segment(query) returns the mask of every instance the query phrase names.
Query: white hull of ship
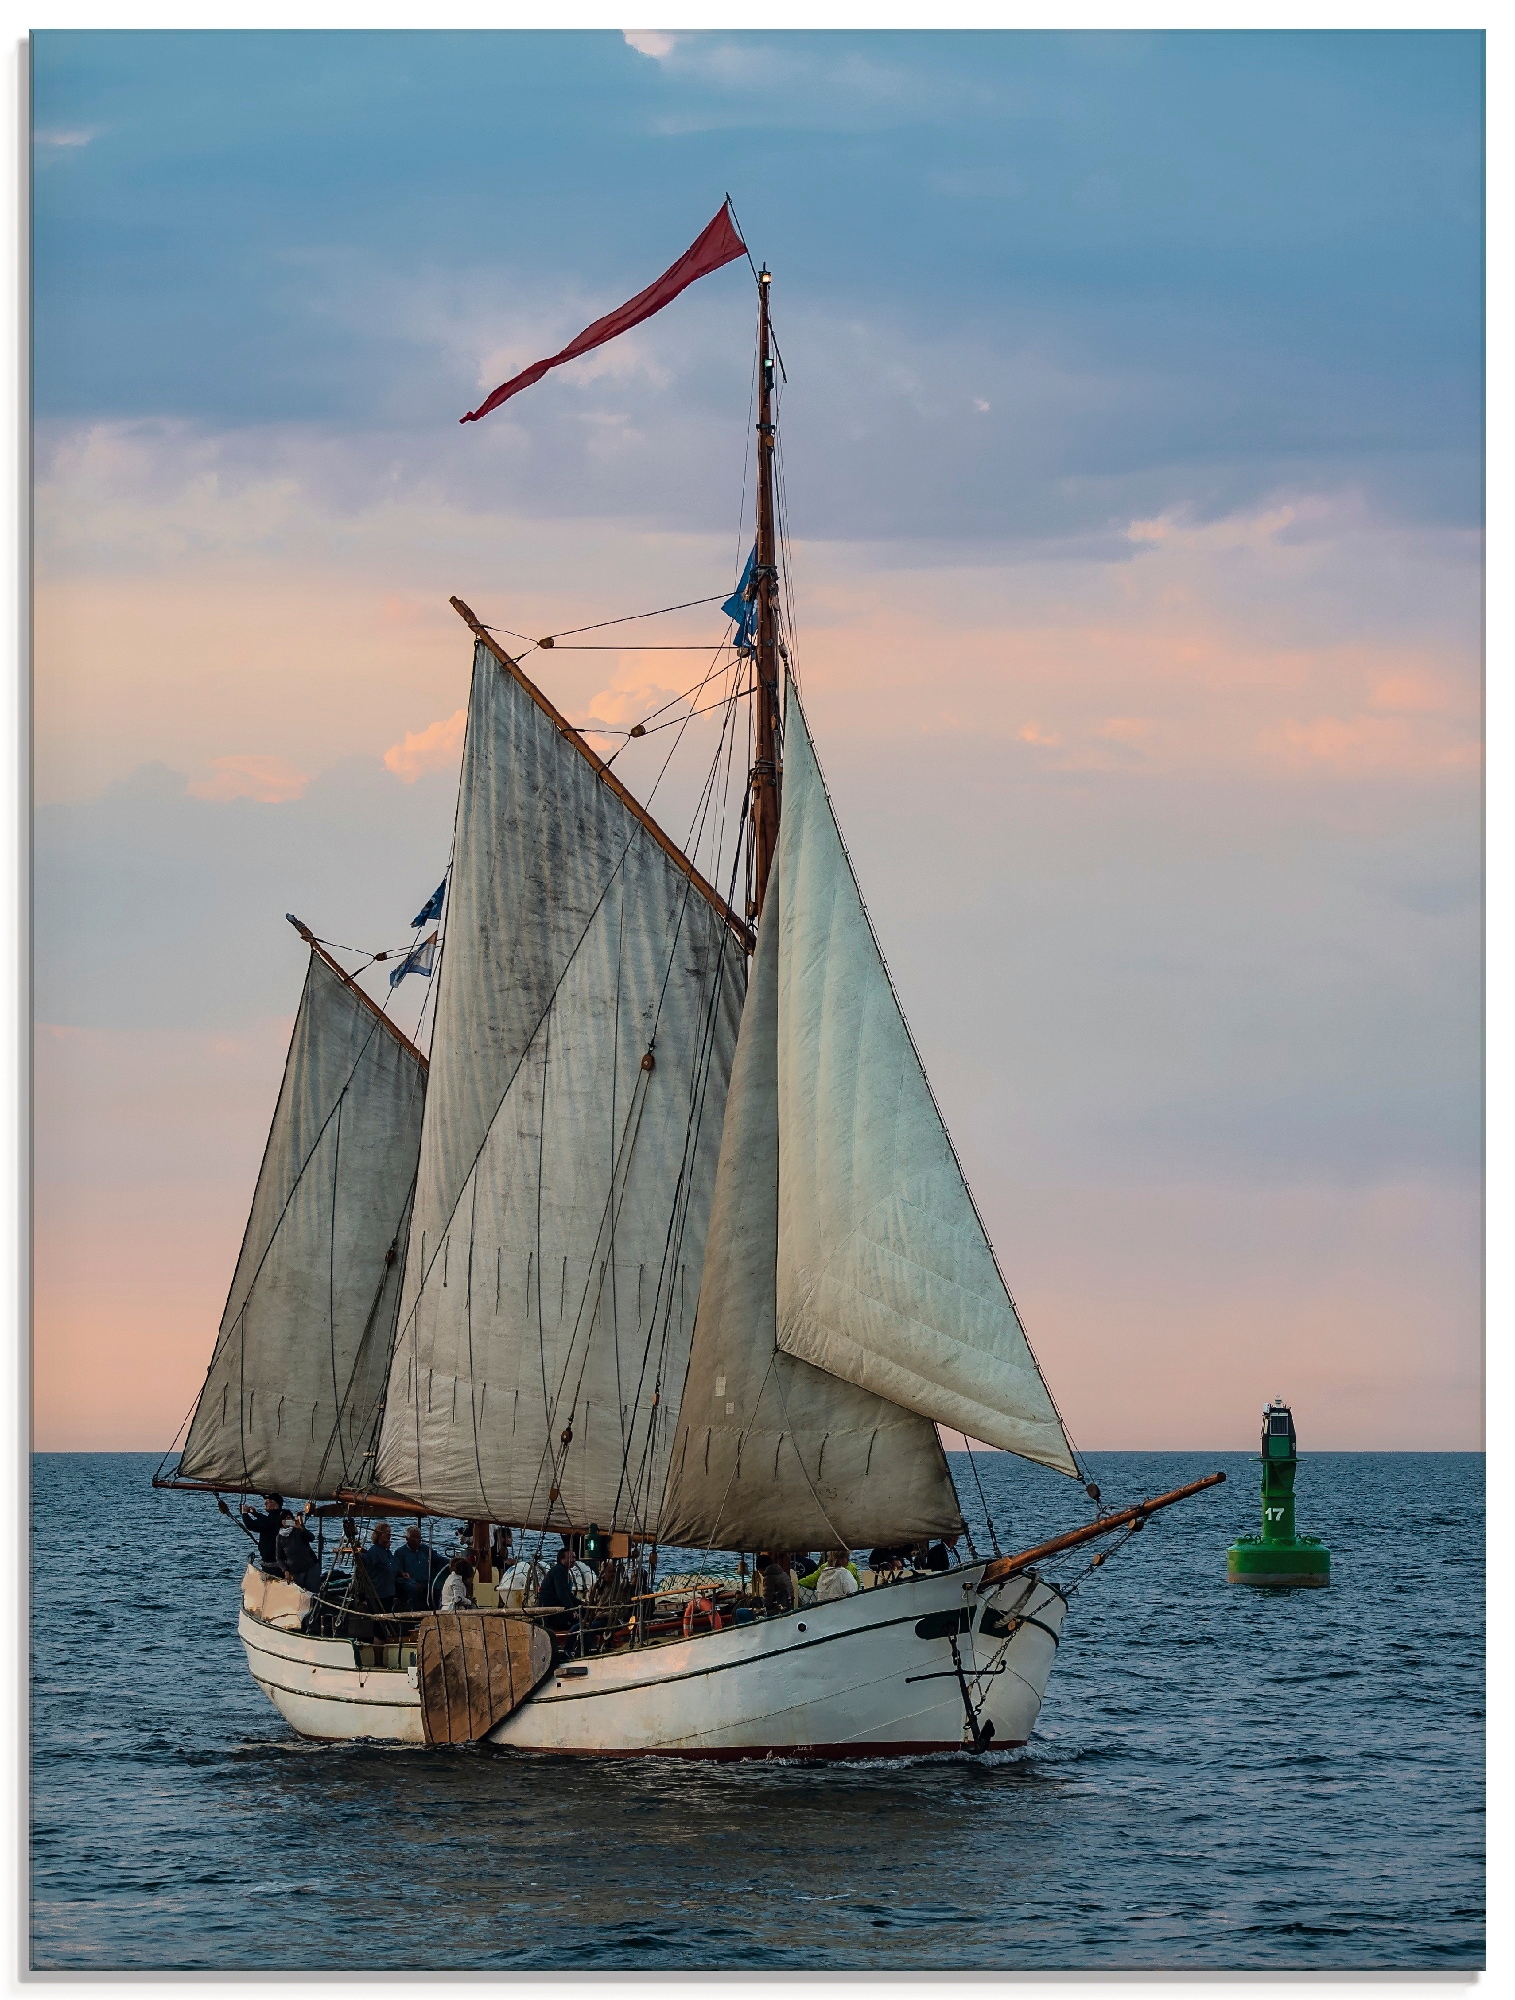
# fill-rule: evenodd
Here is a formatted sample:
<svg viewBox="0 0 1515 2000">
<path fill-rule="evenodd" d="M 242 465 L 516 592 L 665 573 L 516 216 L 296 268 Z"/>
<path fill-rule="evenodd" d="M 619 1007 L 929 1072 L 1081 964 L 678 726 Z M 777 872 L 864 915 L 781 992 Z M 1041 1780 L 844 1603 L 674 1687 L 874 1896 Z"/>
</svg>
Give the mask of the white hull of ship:
<svg viewBox="0 0 1515 2000">
<path fill-rule="evenodd" d="M 971 1745 L 963 1692 L 945 1635 L 920 1636 L 916 1625 L 935 1614 L 971 1610 L 971 1627 L 958 1636 L 959 1656 L 981 1727 L 993 1723 L 992 1747 L 1009 1749 L 1028 1741 L 1040 1709 L 1067 1604 L 1044 1581 L 1015 1577 L 980 1598 L 981 1565 L 872 1590 L 783 1617 L 560 1665 L 487 1739 L 501 1747 L 544 1754 L 732 1759 L 771 1757 L 848 1758 L 959 1752 Z M 353 1643 L 280 1629 L 243 1610 L 239 1630 L 254 1679 L 299 1735 L 326 1741 L 370 1739 L 419 1744 L 425 1740 L 418 1680 L 413 1668 L 362 1666 Z M 1007 1635 L 982 1629 L 985 1609 L 1016 1621 Z"/>
</svg>

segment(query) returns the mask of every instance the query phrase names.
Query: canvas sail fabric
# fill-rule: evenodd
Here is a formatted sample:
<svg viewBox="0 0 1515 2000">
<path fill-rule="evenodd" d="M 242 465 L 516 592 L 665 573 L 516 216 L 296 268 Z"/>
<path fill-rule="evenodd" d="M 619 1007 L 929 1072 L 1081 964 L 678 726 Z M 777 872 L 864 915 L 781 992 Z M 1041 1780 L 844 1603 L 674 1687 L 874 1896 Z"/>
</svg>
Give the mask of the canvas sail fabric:
<svg viewBox="0 0 1515 2000">
<path fill-rule="evenodd" d="M 775 868 L 780 896 L 777 1086 L 780 1140 L 776 1339 L 785 1352 L 950 1428 L 1077 1477 L 1075 1460 L 995 1259 L 898 1005 L 831 808 L 798 699 L 791 688 L 785 710 L 783 821 Z"/>
<path fill-rule="evenodd" d="M 541 1527 L 644 1528 L 661 1498 L 688 1355 L 727 1088 L 746 982 L 745 956 L 724 921 L 517 677 L 481 643 L 476 649 L 418 1189 L 376 1473 L 379 1484 L 437 1511 Z"/>
<path fill-rule="evenodd" d="M 178 1477 L 310 1498 L 329 1498 L 356 1472 L 374 1428 L 398 1306 L 404 1244 L 419 1149 L 426 1080 L 424 1063 L 340 974 L 312 951 L 281 1088 L 218 1341 L 177 1469 Z"/>
<path fill-rule="evenodd" d="M 902 1544 L 961 1531 L 962 1523 L 941 1444 L 931 1423 L 779 1350 L 775 1339 L 780 1163 L 778 1108 L 778 879 L 771 876 L 732 1075 L 692 1352 L 659 1532 L 662 1542 L 685 1546 L 796 1549 Z"/>
</svg>

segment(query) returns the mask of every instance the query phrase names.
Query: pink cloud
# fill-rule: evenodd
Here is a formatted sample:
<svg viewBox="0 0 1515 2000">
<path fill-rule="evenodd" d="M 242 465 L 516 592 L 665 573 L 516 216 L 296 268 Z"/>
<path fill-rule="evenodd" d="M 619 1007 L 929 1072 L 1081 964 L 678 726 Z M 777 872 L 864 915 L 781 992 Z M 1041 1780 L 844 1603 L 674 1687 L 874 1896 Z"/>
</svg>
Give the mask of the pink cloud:
<svg viewBox="0 0 1515 2000">
<path fill-rule="evenodd" d="M 1476 770 L 1482 758 L 1477 741 L 1449 739 L 1444 732 L 1417 728 L 1404 717 L 1361 714 L 1348 717 L 1322 715 L 1307 724 L 1289 720 L 1258 735 L 1258 749 L 1265 757 L 1298 770 L 1324 765 L 1344 776 L 1422 776 Z"/>
<path fill-rule="evenodd" d="M 194 797 L 215 801 L 249 798 L 267 804 L 285 803 L 300 797 L 310 782 L 309 774 L 301 770 L 288 759 L 276 756 L 230 755 L 212 759 L 210 776 L 191 781 L 186 789 Z"/>
<path fill-rule="evenodd" d="M 449 768 L 461 755 L 466 719 L 466 709 L 460 708 L 451 716 L 433 723 L 420 732 L 408 732 L 403 739 L 386 750 L 383 759 L 385 766 L 407 783 L 415 783 L 423 773 Z"/>
<path fill-rule="evenodd" d="M 1442 713 L 1454 706 L 1454 694 L 1444 677 L 1425 670 L 1411 670 L 1390 675 L 1372 689 L 1371 700 L 1375 707 L 1406 713 Z"/>
</svg>

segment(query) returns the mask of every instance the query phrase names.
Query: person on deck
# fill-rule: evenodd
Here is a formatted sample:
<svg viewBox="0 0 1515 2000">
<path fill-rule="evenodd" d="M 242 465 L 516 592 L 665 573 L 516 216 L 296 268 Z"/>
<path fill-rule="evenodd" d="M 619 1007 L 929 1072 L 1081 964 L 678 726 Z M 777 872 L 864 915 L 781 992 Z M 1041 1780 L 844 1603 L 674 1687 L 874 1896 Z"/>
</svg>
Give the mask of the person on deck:
<svg viewBox="0 0 1515 2000">
<path fill-rule="evenodd" d="M 473 1606 L 471 1586 L 474 1569 L 468 1558 L 460 1554 L 452 1558 L 443 1579 L 439 1607 L 444 1612 L 456 1612 Z"/>
<path fill-rule="evenodd" d="M 315 1544 L 302 1517 L 285 1508 L 281 1515 L 282 1524 L 277 1545 L 278 1561 L 284 1572 L 299 1588 L 313 1595 L 320 1593 L 321 1571 Z"/>
<path fill-rule="evenodd" d="M 235 1519 L 249 1537 L 257 1542 L 261 1567 L 275 1574 L 279 1569 L 278 1539 L 283 1519 L 283 1497 L 276 1492 L 262 1495 L 265 1511 L 260 1514 L 244 1505 Z M 221 1512 L 231 1517 L 231 1510 L 218 1495 L 217 1504 Z"/>
<path fill-rule="evenodd" d="M 526 1599 L 536 1579 L 537 1565 L 524 1555 L 500 1573 L 498 1589 L 502 1605 L 509 1609 L 520 1609 L 525 1605 Z"/>
<path fill-rule="evenodd" d="M 769 1615 L 782 1615 L 796 1608 L 797 1598 L 794 1580 L 788 1566 L 788 1559 L 781 1555 L 770 1555 L 761 1572 L 761 1588 L 764 1607 Z"/>
<path fill-rule="evenodd" d="M 932 1544 L 928 1549 L 925 1560 L 925 1568 L 931 1572 L 945 1572 L 954 1567 L 956 1560 L 956 1536 Z"/>
<path fill-rule="evenodd" d="M 380 1521 L 373 1528 L 369 1545 L 362 1551 L 362 1561 L 369 1581 L 382 1611 L 388 1613 L 393 1610 L 396 1596 L 396 1577 L 394 1557 L 391 1548 L 391 1530 L 388 1522 Z"/>
<path fill-rule="evenodd" d="M 564 1651 L 568 1650 L 568 1641 L 577 1628 L 579 1600 L 574 1574 L 575 1564 L 572 1550 L 565 1544 L 559 1549 L 556 1560 L 543 1579 L 538 1592 L 538 1603 L 549 1612 L 542 1622 L 553 1637 L 556 1648 L 561 1641 Z"/>
<path fill-rule="evenodd" d="M 851 1561 L 847 1551 L 832 1551 L 822 1558 L 814 1570 L 798 1579 L 801 1589 L 819 1592 L 820 1585 L 833 1563 L 839 1561 L 849 1574 L 855 1587 L 861 1588 L 861 1579 L 857 1566 Z M 849 1592 L 840 1592 L 835 1594 L 852 1594 Z"/>
<path fill-rule="evenodd" d="M 393 1566 L 396 1588 L 396 1606 L 401 1611 L 425 1611 L 430 1605 L 434 1577 L 445 1566 L 424 1541 L 419 1524 L 412 1523 L 405 1531 L 402 1546 L 393 1553 Z"/>
<path fill-rule="evenodd" d="M 860 1584 L 855 1568 L 850 1562 L 846 1550 L 832 1550 L 829 1555 L 815 1585 L 816 1600 L 818 1604 L 839 1600 L 858 1592 Z"/>
</svg>

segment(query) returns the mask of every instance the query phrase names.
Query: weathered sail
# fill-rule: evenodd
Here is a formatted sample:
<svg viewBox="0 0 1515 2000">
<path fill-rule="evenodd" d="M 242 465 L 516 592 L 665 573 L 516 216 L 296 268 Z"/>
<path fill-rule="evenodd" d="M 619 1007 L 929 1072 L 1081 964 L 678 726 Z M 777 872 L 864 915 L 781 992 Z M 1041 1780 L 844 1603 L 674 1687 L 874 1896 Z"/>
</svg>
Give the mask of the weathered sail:
<svg viewBox="0 0 1515 2000">
<path fill-rule="evenodd" d="M 538 1526 L 644 1528 L 660 1501 L 687 1361 L 722 1120 L 746 977 L 743 949 L 711 901 L 613 788 L 522 675 L 481 641 L 476 649 L 418 1189 L 376 1475 L 381 1484 L 440 1511 Z"/>
<path fill-rule="evenodd" d="M 399 1280 L 419 1148 L 426 1079 L 424 1061 L 358 990 L 313 949 L 244 1240 L 206 1382 L 195 1411 L 175 1476 L 242 1489 L 276 1490 L 290 1496 L 328 1498 L 356 1471 L 376 1420 L 399 1297 Z"/>
<path fill-rule="evenodd" d="M 1076 1475 L 1074 1458 L 993 1254 L 897 1002 L 835 821 L 798 700 L 791 689 L 786 709 L 783 818 L 776 868 L 780 893 L 778 1084 L 780 1134 L 777 1337 L 785 1351 L 909 1410 L 1035 1461 Z"/>
<path fill-rule="evenodd" d="M 692 1352 L 659 1533 L 662 1541 L 685 1546 L 789 1549 L 912 1543 L 931 1535 L 958 1533 L 963 1522 L 934 1425 L 777 1349 L 775 1315 L 781 1164 L 778 1112 L 778 890 L 771 876 L 732 1075 Z"/>
</svg>

